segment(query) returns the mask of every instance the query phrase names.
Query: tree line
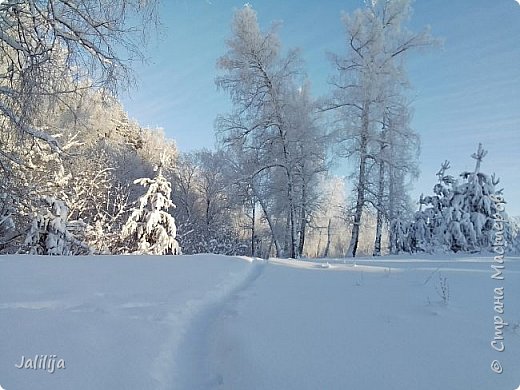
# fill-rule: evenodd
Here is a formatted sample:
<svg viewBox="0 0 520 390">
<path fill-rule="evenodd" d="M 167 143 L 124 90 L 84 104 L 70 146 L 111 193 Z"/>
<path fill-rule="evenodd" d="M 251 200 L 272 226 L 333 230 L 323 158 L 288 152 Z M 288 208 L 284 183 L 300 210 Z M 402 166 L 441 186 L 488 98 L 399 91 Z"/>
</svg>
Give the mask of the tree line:
<svg viewBox="0 0 520 390">
<path fill-rule="evenodd" d="M 0 6 L 0 253 L 77 254 L 114 254 L 118 253 L 187 254 L 206 252 L 271 257 L 378 255 L 403 251 L 430 251 L 439 246 L 449 250 L 475 250 L 488 244 L 489 221 L 475 216 L 474 202 L 462 207 L 458 197 L 460 183 L 447 182 L 442 171 L 434 196 L 420 199 L 421 209 L 416 214 L 409 193 L 410 183 L 418 174 L 419 135 L 410 125 L 412 113 L 405 62 L 409 53 L 438 44 L 427 29 L 415 34 L 405 27 L 411 13 L 410 0 L 374 1 L 343 17 L 345 52 L 331 56 L 330 94 L 314 98 L 299 49 L 284 50 L 275 26 L 263 31 L 250 4 L 235 11 L 225 52 L 217 61 L 216 87 L 232 101 L 232 111 L 219 115 L 214 123 L 219 149 L 181 153 L 161 129 L 146 129 L 130 119 L 114 95 L 132 83 L 131 60 L 141 57 L 139 48 L 156 19 L 156 1 L 32 1 L 6 0 Z M 494 192 L 494 179 L 485 178 L 477 171 L 464 177 L 466 192 L 477 191 L 477 183 L 488 183 L 479 191 L 488 195 Z M 351 165 L 351 174 L 346 179 L 333 174 L 334 163 Z M 468 210 L 465 215 L 441 210 L 440 205 L 453 208 L 450 202 L 459 202 L 457 210 Z M 126 28 L 128 19 L 140 20 L 139 27 Z M 438 221 L 452 213 L 448 223 Z"/>
</svg>

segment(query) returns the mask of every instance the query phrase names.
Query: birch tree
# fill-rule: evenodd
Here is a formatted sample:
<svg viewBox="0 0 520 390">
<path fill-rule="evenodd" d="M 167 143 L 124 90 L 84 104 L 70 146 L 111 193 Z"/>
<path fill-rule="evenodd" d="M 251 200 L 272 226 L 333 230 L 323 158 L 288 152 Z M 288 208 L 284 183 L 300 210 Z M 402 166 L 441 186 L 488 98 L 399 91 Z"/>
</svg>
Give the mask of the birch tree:
<svg viewBox="0 0 520 390">
<path fill-rule="evenodd" d="M 286 56 L 282 56 L 279 41 L 274 29 L 262 33 L 258 24 L 256 13 L 250 5 L 246 5 L 235 13 L 232 25 L 232 36 L 227 42 L 228 52 L 218 60 L 218 66 L 225 73 L 216 79 L 217 86 L 229 93 L 234 107 L 233 112 L 218 119 L 217 124 L 224 145 L 239 147 L 243 153 L 255 153 L 259 158 L 252 178 L 263 173 L 278 178 L 283 177 L 284 187 L 283 191 L 287 204 L 288 255 L 293 258 L 298 256 L 296 194 L 295 185 L 295 161 L 291 149 L 291 143 L 289 135 L 291 126 L 286 115 L 289 93 L 294 89 L 293 80 L 300 71 L 300 61 L 297 51 L 290 51 Z"/>
<path fill-rule="evenodd" d="M 406 77 L 404 67 L 404 58 L 407 53 L 421 47 L 430 46 L 433 42 L 428 32 L 414 33 L 407 30 L 404 25 L 411 12 L 410 0 L 393 0 L 389 1 L 373 0 L 365 8 L 343 16 L 342 20 L 346 31 L 346 44 L 347 48 L 345 56 L 333 56 L 333 61 L 339 73 L 331 80 L 334 88 L 331 100 L 326 106 L 325 110 L 335 110 L 340 124 L 339 139 L 344 145 L 343 155 L 351 159 L 355 166 L 355 203 L 353 211 L 353 224 L 348 256 L 356 256 L 363 211 L 368 206 L 369 175 L 370 159 L 377 147 L 377 139 L 381 135 L 379 131 L 384 120 L 385 109 L 395 97 L 400 87 L 406 85 Z"/>
<path fill-rule="evenodd" d="M 380 256 L 382 252 L 382 240 L 384 225 L 388 226 L 389 236 L 396 236 L 392 230 L 395 225 L 391 223 L 398 215 L 405 216 L 412 215 L 412 204 L 408 189 L 410 181 L 418 177 L 417 159 L 419 152 L 419 135 L 410 126 L 411 115 L 409 106 L 403 97 L 401 102 L 397 97 L 393 99 L 392 105 L 386 107 L 384 113 L 380 131 L 377 140 L 374 155 L 369 155 L 369 159 L 375 164 L 374 176 L 373 181 L 375 185 L 373 191 L 369 190 L 369 198 L 376 211 L 376 232 L 373 255 Z"/>
<path fill-rule="evenodd" d="M 303 254 L 308 226 L 319 209 L 323 182 L 322 178 L 327 171 L 326 154 L 329 141 L 320 124 L 315 104 L 310 95 L 310 85 L 306 83 L 294 91 L 290 103 L 291 110 L 288 116 L 291 127 L 289 134 L 291 149 L 295 162 L 295 193 L 299 194 L 296 200 L 297 210 L 297 216 L 298 254 Z"/>
</svg>

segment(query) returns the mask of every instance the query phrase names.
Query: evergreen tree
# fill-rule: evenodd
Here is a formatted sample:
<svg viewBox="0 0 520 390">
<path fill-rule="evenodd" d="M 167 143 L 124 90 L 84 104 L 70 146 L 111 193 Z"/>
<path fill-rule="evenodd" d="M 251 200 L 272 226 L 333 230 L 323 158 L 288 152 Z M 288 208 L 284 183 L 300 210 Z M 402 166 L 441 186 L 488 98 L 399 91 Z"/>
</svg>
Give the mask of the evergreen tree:
<svg viewBox="0 0 520 390">
<path fill-rule="evenodd" d="M 421 194 L 420 206 L 421 204 L 421 209 L 414 214 L 414 219 L 410 225 L 408 235 L 409 233 L 409 242 L 410 250 L 414 252 L 418 251 L 425 252 L 430 252 L 431 232 L 427 222 L 430 220 L 430 214 L 428 210 L 424 211 L 422 209 L 422 203 L 423 197 Z"/>
<path fill-rule="evenodd" d="M 42 203 L 40 208 L 32 220 L 25 242 L 27 249 L 30 254 L 47 255 L 67 255 L 71 254 L 71 244 L 73 240 L 73 236 L 67 231 L 67 223 L 69 210 L 66 204 L 62 201 L 49 196 L 46 196 L 41 199 Z"/>
<path fill-rule="evenodd" d="M 492 200 L 492 196 L 502 195 L 502 190 L 497 190 L 496 185 L 500 182 L 494 175 L 490 176 L 479 171 L 483 159 L 487 153 L 479 143 L 478 151 L 470 156 L 477 161 L 473 172 L 464 172 L 460 174 L 461 180 L 457 180 L 452 176 L 446 174 L 450 162 L 445 161 L 437 174 L 439 182 L 433 188 L 434 195 L 420 198 L 420 204 L 428 206 L 424 211 L 420 210 L 410 228 L 411 239 L 410 251 L 428 251 L 442 248 L 443 250 L 456 252 L 463 251 L 478 251 L 491 246 L 493 242 L 494 232 L 493 223 L 497 212 L 507 221 L 507 216 L 504 211 L 500 211 Z M 512 240 L 511 229 L 506 225 L 505 237 L 508 241 Z"/>
<path fill-rule="evenodd" d="M 391 221 L 390 228 L 390 254 L 398 254 L 402 252 L 409 252 L 408 235 L 408 230 L 407 223 L 402 217 L 402 213 L 397 211 L 396 217 Z"/>
<path fill-rule="evenodd" d="M 475 241 L 475 247 L 485 248 L 491 245 L 493 237 L 493 215 L 497 212 L 496 207 L 490 196 L 501 194 L 502 190 L 497 191 L 495 187 L 499 184 L 499 179 L 492 175 L 490 176 L 480 172 L 480 165 L 487 152 L 483 149 L 480 143 L 478 149 L 472 156 L 476 161 L 475 171 L 471 172 L 463 172 L 461 175 L 464 181 L 461 190 L 464 196 L 464 211 L 470 215 L 466 215 L 464 224 Z"/>
<path fill-rule="evenodd" d="M 134 183 L 148 188 L 147 192 L 139 199 L 137 207 L 133 209 L 129 218 L 122 230 L 122 238 L 126 242 L 128 250 L 133 253 L 161 255 L 167 253 L 180 254 L 181 250 L 176 239 L 176 227 L 174 218 L 168 213 L 168 209 L 176 207 L 170 199 L 171 189 L 171 183 L 162 175 L 162 163 L 158 169 L 155 179 L 143 178 L 135 180 Z"/>
<path fill-rule="evenodd" d="M 516 254 L 520 254 L 520 217 L 516 216 L 518 217 L 512 217 L 510 222 L 512 238 L 511 252 L 515 253 Z"/>
</svg>

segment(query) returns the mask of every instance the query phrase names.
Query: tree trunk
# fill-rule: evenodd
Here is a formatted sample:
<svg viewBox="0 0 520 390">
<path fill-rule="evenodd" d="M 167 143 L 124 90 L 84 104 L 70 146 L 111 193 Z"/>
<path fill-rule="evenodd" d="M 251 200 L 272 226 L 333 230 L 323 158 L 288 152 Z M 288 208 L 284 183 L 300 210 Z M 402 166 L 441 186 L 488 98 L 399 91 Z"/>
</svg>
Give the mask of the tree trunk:
<svg viewBox="0 0 520 390">
<path fill-rule="evenodd" d="M 293 179 L 290 166 L 289 152 L 287 148 L 287 144 L 284 121 L 281 113 L 282 111 L 279 105 L 276 91 L 273 87 L 273 85 L 269 76 L 261 64 L 260 64 L 259 69 L 265 82 L 275 108 L 275 114 L 277 121 L 277 127 L 282 147 L 286 173 L 287 177 L 287 184 L 289 208 L 290 238 L 290 258 L 297 258 L 296 232 L 294 198 L 294 190 Z"/>
<path fill-rule="evenodd" d="M 306 189 L 305 182 L 302 186 L 302 199 L 301 206 L 300 225 L 300 229 L 299 242 L 298 251 L 299 255 L 303 254 L 305 239 L 307 219 L 306 212 Z"/>
<path fill-rule="evenodd" d="M 383 207 L 384 185 L 384 162 L 382 159 L 379 164 L 379 172 L 378 195 L 378 202 L 376 222 L 376 234 L 375 239 L 373 256 L 381 256 L 381 251 L 382 229 L 384 220 Z"/>
<path fill-rule="evenodd" d="M 355 257 L 356 255 L 359 239 L 360 227 L 362 220 L 362 214 L 365 203 L 366 170 L 366 166 L 368 143 L 369 117 L 368 106 L 366 102 L 363 107 L 362 116 L 362 127 L 360 137 L 360 156 L 359 171 L 357 189 L 357 195 L 355 212 L 350 243 L 347 253 L 347 257 Z"/>
<path fill-rule="evenodd" d="M 286 170 L 288 182 L 288 190 L 289 212 L 290 234 L 290 258 L 296 258 L 298 257 L 296 237 L 296 220 L 294 203 L 293 184 L 293 179 L 289 167 L 286 167 Z M 284 143 L 284 154 L 287 164 L 289 160 L 288 155 L 285 144 Z"/>
<path fill-rule="evenodd" d="M 324 255 L 325 258 L 329 256 L 329 253 L 331 241 L 331 232 L 332 218 L 329 218 L 327 229 L 327 242 L 325 250 Z"/>
<path fill-rule="evenodd" d="M 252 257 L 256 257 L 256 247 L 255 242 L 256 238 L 256 234 L 255 230 L 256 226 L 255 227 L 256 219 L 256 203 L 253 198 L 252 203 L 252 215 L 251 236 L 251 255 Z"/>
<path fill-rule="evenodd" d="M 301 256 L 303 253 L 305 241 L 306 227 L 306 219 L 305 212 L 306 211 L 302 210 L 302 215 L 300 228 L 300 232 L 298 250 L 298 254 Z"/>
<path fill-rule="evenodd" d="M 206 226 L 209 232 L 210 224 L 210 211 L 211 201 L 209 197 L 210 196 L 207 196 L 206 203 L 206 208 L 205 212 L 206 220 Z"/>
<path fill-rule="evenodd" d="M 396 217 L 395 192 L 395 183 L 394 170 L 391 166 L 389 169 L 388 199 L 389 203 L 388 208 L 389 216 L 388 214 L 389 224 L 389 248 L 390 254 L 397 254 L 397 236 L 396 227 L 394 221 Z"/>
<path fill-rule="evenodd" d="M 290 240 L 291 232 L 291 216 L 290 209 L 288 209 L 287 212 L 285 223 L 284 235 L 283 240 L 284 245 L 283 250 L 283 255 L 286 256 L 290 249 L 290 244 L 291 238 Z"/>
<path fill-rule="evenodd" d="M 378 180 L 377 208 L 376 227 L 376 233 L 374 245 L 374 249 L 373 256 L 381 256 L 381 251 L 382 231 L 384 220 L 384 214 L 383 209 L 384 205 L 385 173 L 384 150 L 386 146 L 384 139 L 385 139 L 385 131 L 383 130 L 381 135 L 382 141 L 380 147 L 379 175 Z"/>
<path fill-rule="evenodd" d="M 280 257 L 281 253 L 281 249 L 280 244 L 276 237 L 274 229 L 274 226 L 270 217 L 268 213 L 266 205 L 264 203 L 260 197 L 257 197 L 259 203 L 266 218 L 268 225 L 270 229 L 273 242 L 275 246 L 276 253 L 276 257 Z"/>
</svg>

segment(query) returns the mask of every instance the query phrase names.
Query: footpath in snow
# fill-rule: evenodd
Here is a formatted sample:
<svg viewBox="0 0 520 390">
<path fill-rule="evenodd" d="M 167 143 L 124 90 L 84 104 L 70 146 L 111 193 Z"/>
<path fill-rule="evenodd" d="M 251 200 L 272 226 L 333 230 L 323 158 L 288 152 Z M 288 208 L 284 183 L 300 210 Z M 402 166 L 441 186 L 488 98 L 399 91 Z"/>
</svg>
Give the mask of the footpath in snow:
<svg viewBox="0 0 520 390">
<path fill-rule="evenodd" d="M 184 376 L 180 374 L 179 364 L 184 358 L 178 355 L 181 343 L 195 319 L 216 307 L 253 275 L 258 272 L 257 263 L 251 260 L 211 255 L 160 257 L 130 256 L 62 257 L 0 256 L 0 386 L 7 390 L 43 389 L 62 390 L 171 389 L 181 388 L 179 382 Z M 52 355 L 64 360 L 66 369 L 57 369 L 52 374 L 43 369 L 16 369 L 23 357 L 34 360 L 35 355 L 48 355 L 47 364 L 51 362 Z M 194 355 L 183 348 L 184 353 Z"/>
<path fill-rule="evenodd" d="M 29 389 L 299 389 L 328 389 L 515 390 L 520 384 L 520 258 L 507 258 L 502 280 L 492 280 L 492 256 L 396 257 L 318 262 L 273 259 L 267 262 L 213 255 L 168 257 L 122 257 L 54 258 L 23 256 L 0 256 L 0 384 L 6 390 Z M 42 369 L 16 369 L 22 356 L 34 359 L 34 355 L 54 355 L 65 360 L 66 368 L 51 374 Z M 503 319 L 510 324 L 501 329 L 505 352 L 494 351 L 489 344 L 496 335 L 493 289 L 503 286 L 504 298 Z M 489 365 L 495 359 L 500 361 L 504 373 L 494 374 Z"/>
<path fill-rule="evenodd" d="M 254 283 L 234 296 L 223 309 L 211 329 L 208 357 L 217 389 L 266 389 L 302 390 L 306 389 L 407 390 L 516 390 L 520 383 L 520 258 L 507 258 L 502 281 L 493 280 L 491 266 L 493 256 L 477 257 L 385 257 L 380 260 L 332 261 L 321 264 L 291 260 L 272 260 Z M 504 286 L 504 320 L 510 324 L 503 329 L 505 352 L 494 351 L 490 344 L 495 336 L 494 288 Z M 491 371 L 490 364 L 495 359 L 500 361 L 504 372 L 499 375 Z"/>
</svg>

